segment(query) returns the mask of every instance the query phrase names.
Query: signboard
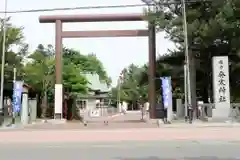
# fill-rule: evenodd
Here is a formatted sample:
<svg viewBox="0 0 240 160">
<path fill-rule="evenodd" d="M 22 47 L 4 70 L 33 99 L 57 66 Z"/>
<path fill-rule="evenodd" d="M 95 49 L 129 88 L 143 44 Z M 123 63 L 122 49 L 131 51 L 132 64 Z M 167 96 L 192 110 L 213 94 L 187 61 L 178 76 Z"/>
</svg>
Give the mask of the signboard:
<svg viewBox="0 0 240 160">
<path fill-rule="evenodd" d="M 230 99 L 229 80 L 229 69 L 228 56 L 216 56 L 218 57 L 213 57 L 213 81 L 214 97 L 214 101 L 216 109 L 220 107 L 225 107 L 229 109 L 230 107 Z"/>
<path fill-rule="evenodd" d="M 23 82 L 21 81 L 16 81 L 14 82 L 13 95 L 13 112 L 18 113 L 16 112 L 20 112 L 21 108 L 21 100 L 23 88 Z"/>
<path fill-rule="evenodd" d="M 90 117 L 100 117 L 100 109 L 92 109 L 90 115 Z"/>
<path fill-rule="evenodd" d="M 163 105 L 165 109 L 171 106 L 172 106 L 172 92 L 171 81 L 171 77 L 161 77 L 162 85 L 162 95 Z"/>
</svg>

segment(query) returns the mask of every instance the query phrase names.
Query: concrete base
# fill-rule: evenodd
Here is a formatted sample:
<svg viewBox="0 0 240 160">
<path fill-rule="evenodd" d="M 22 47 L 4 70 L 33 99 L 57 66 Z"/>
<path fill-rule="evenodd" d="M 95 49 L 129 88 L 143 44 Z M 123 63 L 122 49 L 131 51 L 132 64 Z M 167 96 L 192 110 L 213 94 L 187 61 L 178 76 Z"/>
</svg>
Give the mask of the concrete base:
<svg viewBox="0 0 240 160">
<path fill-rule="evenodd" d="M 62 114 L 60 113 L 55 113 L 54 115 L 54 119 L 61 120 L 62 118 Z"/>
<path fill-rule="evenodd" d="M 212 119 L 218 121 L 226 121 L 232 119 L 230 118 L 231 116 L 231 109 L 229 107 L 225 106 L 217 106 L 216 108 L 212 110 Z"/>
<path fill-rule="evenodd" d="M 59 117 L 61 117 L 60 120 L 62 117 L 61 118 L 62 114 L 62 110 L 63 106 L 62 107 L 63 97 L 63 88 L 62 84 L 55 84 L 55 99 L 54 110 L 55 114 L 54 117 L 55 119 L 59 119 Z"/>
</svg>

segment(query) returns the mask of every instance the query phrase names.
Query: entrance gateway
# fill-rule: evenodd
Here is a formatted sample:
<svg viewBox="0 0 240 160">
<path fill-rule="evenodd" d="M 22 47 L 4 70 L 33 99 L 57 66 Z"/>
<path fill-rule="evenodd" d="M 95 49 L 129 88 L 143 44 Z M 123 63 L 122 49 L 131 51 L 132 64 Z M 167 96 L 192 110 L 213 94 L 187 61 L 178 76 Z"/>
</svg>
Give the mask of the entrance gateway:
<svg viewBox="0 0 240 160">
<path fill-rule="evenodd" d="M 148 98 L 150 103 L 150 118 L 155 120 L 156 116 L 156 91 L 155 87 L 156 73 L 156 32 L 154 22 L 150 23 L 149 21 L 148 30 L 106 30 L 84 31 L 62 31 L 62 23 L 85 22 L 110 22 L 133 21 L 145 21 L 145 15 L 143 14 L 88 14 L 86 15 L 82 14 L 80 15 L 62 15 L 40 16 L 39 20 L 40 23 L 55 23 L 56 30 L 55 39 L 55 47 L 56 57 L 55 55 L 56 63 L 56 77 L 55 92 L 55 96 L 54 115 L 55 119 L 62 119 L 62 103 L 63 97 L 62 74 L 62 38 L 76 38 L 107 37 L 138 37 L 143 36 L 148 37 L 149 55 L 149 86 L 149 94 Z"/>
</svg>

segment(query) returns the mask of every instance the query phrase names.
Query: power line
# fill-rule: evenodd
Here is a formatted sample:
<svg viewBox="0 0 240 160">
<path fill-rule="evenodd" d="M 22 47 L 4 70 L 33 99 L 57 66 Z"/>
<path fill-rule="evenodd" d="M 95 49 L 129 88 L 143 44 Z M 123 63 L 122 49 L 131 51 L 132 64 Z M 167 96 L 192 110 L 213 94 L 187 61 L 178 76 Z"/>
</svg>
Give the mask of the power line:
<svg viewBox="0 0 240 160">
<path fill-rule="evenodd" d="M 82 10 L 93 9 L 97 9 L 114 8 L 126 8 L 137 7 L 146 6 L 146 4 L 134 4 L 132 5 L 119 5 L 103 6 L 87 6 L 79 7 L 63 8 L 57 8 L 41 9 L 37 9 L 23 10 L 7 11 L 7 13 L 12 14 L 19 13 L 23 13 L 40 12 L 45 12 L 54 11 L 71 10 Z M 0 13 L 5 13 L 4 11 L 0 11 Z"/>
<path fill-rule="evenodd" d="M 10 11 L 4 12 L 6 11 L 0 11 L 0 13 L 16 14 L 17 13 L 28 13 L 41 12 L 58 11 L 75 10 L 79 10 L 96 9 L 102 9 L 119 8 L 126 8 L 143 7 L 148 5 L 146 4 L 132 4 L 128 5 L 115 5 L 97 6 L 84 6 L 80 7 L 62 8 L 56 8 L 42 9 L 38 9 L 20 10 L 16 10 Z M 206 2 L 210 2 L 214 0 L 189 0 L 185 2 L 188 3 Z M 160 5 L 180 4 L 181 4 L 180 0 L 179 2 L 174 2 L 160 3 Z M 150 5 L 154 5 L 156 4 L 152 4 Z"/>
</svg>

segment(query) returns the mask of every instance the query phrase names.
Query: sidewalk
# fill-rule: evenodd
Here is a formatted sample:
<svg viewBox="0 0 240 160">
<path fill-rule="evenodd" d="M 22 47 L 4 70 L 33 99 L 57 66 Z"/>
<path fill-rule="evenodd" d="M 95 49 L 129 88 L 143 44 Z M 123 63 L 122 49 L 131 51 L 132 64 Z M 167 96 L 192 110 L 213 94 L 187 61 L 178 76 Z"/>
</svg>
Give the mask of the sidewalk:
<svg viewBox="0 0 240 160">
<path fill-rule="evenodd" d="M 180 120 L 174 120 L 170 123 L 172 124 L 165 124 L 161 121 L 163 120 L 157 120 L 153 119 L 149 120 L 146 119 L 146 123 L 154 124 L 160 128 L 191 128 L 208 127 L 240 127 L 240 123 L 232 121 L 209 121 L 193 120 L 194 121 L 190 124 L 187 120 L 187 123 L 186 121 L 182 119 Z"/>
<path fill-rule="evenodd" d="M 238 142 L 240 139 L 240 128 L 229 128 L 227 129 L 219 127 L 221 128 L 197 128 L 193 129 L 183 128 L 166 128 L 162 129 L 156 128 L 146 128 L 138 129 L 140 128 L 125 129 L 121 129 L 109 130 L 105 129 L 97 130 L 60 130 L 62 131 L 56 130 L 36 130 L 30 132 L 26 130 L 20 131 L 12 131 L 0 132 L 1 136 L 0 143 L 39 143 L 68 142 L 95 142 L 93 143 L 100 142 L 111 142 L 134 141 L 154 141 L 183 140 L 192 141 L 205 140 L 228 141 L 234 141 Z"/>
<path fill-rule="evenodd" d="M 0 127 L 0 130 L 10 130 L 17 129 L 15 130 L 24 129 L 31 129 L 31 128 L 36 130 L 40 129 L 40 130 L 44 129 L 48 130 L 52 128 L 56 128 L 55 129 L 59 128 L 59 129 L 63 128 L 70 129 L 73 127 L 74 129 L 81 128 L 85 128 L 87 127 L 83 127 L 83 122 L 82 122 L 78 120 L 68 121 L 65 119 L 59 119 L 61 120 L 53 119 L 37 119 L 29 124 L 23 125 L 18 117 L 18 119 L 16 119 L 15 124 L 11 124 L 12 120 L 11 118 L 7 118 L 7 120 L 6 118 L 2 127 Z M 105 121 L 107 120 L 110 121 L 116 117 L 121 116 L 121 114 L 115 114 L 111 115 L 102 117 L 96 117 L 88 119 L 88 123 L 101 124 Z M 74 127 L 72 126 L 75 125 Z"/>
<path fill-rule="evenodd" d="M 196 128 L 240 128 L 240 123 L 232 122 L 204 122 L 195 120 L 191 125 L 183 120 L 175 120 L 170 124 L 166 124 L 160 123 L 158 126 L 157 121 L 158 120 L 149 120 L 151 121 L 146 120 L 145 122 L 140 119 L 141 117 L 139 113 L 137 113 L 131 112 L 133 113 L 123 115 L 121 114 L 117 114 L 110 116 L 112 117 L 107 118 L 108 120 L 109 121 L 107 125 L 104 122 L 105 119 L 106 121 L 106 117 L 98 118 L 94 118 L 89 120 L 89 125 L 85 126 L 84 125 L 81 121 L 72 121 L 68 122 L 65 120 L 59 120 L 49 119 L 45 121 L 41 119 L 37 119 L 34 123 L 23 125 L 18 120 L 15 125 L 11 126 L 6 126 L 10 121 L 0 128 L 0 130 L 15 130 L 13 129 L 20 130 L 26 129 L 29 130 L 52 130 L 50 129 L 59 130 L 93 130 L 106 129 L 110 130 L 117 129 L 127 129 L 138 128 L 140 129 L 155 128 L 160 130 L 166 128 L 174 128 L 178 129 L 183 128 L 187 129 Z"/>
<path fill-rule="evenodd" d="M 161 124 L 160 123 L 159 128 L 205 128 L 203 127 L 207 128 L 208 126 L 208 128 L 219 127 L 227 127 L 225 128 L 231 127 L 235 127 L 240 128 L 240 123 L 220 123 L 204 122 L 194 122 L 191 124 L 190 124 L 186 122 L 187 123 L 179 123 L 165 124 Z"/>
</svg>

